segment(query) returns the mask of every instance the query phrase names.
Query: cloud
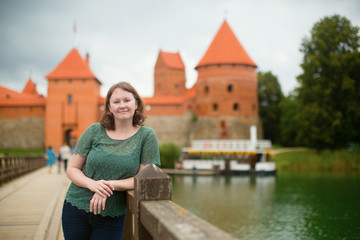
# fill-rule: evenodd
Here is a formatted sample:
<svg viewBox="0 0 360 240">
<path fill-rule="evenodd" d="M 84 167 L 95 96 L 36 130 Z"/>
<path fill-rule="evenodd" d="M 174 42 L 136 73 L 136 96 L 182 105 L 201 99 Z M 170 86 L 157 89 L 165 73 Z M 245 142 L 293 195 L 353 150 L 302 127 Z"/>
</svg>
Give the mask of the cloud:
<svg viewBox="0 0 360 240">
<path fill-rule="evenodd" d="M 206 51 L 222 22 L 225 18 L 248 53 L 258 66 L 258 71 L 270 71 L 277 76 L 284 92 L 287 93 L 296 87 L 296 77 L 301 71 L 299 66 L 302 60 L 302 55 L 299 50 L 303 37 L 308 36 L 313 24 L 325 16 L 337 13 L 350 19 L 353 25 L 360 26 L 359 5 L 357 0 L 338 1 L 332 0 L 306 1 L 287 1 L 283 0 L 269 1 L 262 0 L 256 1 L 241 1 L 229 0 L 225 1 L 205 0 L 193 1 L 189 0 L 179 1 L 119 1 L 111 0 L 105 1 L 87 0 L 73 1 L 69 0 L 57 1 L 18 1 L 2 0 L 0 4 L 0 29 L 4 37 L 0 38 L 0 84 L 14 90 L 21 91 L 30 75 L 37 84 L 40 92 L 46 96 L 47 83 L 44 76 L 54 69 L 74 46 L 83 55 L 90 53 L 90 67 L 103 84 L 101 90 L 102 96 L 114 82 L 124 80 L 132 82 L 142 96 L 151 96 L 153 91 L 153 79 L 154 67 L 159 49 L 174 52 L 179 51 L 186 67 L 187 87 L 191 87 L 196 82 L 197 74 L 194 68 Z M 74 36 L 73 29 L 74 20 L 77 26 L 77 32 Z"/>
</svg>

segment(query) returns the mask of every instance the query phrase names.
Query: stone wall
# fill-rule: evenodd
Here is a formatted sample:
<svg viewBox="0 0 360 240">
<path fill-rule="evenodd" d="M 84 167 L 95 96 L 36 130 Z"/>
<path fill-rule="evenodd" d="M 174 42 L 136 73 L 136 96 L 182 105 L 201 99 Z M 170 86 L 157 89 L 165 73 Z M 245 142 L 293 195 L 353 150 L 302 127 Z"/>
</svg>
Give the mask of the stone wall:
<svg viewBox="0 0 360 240">
<path fill-rule="evenodd" d="M 182 116 L 149 116 L 145 123 L 145 125 L 153 128 L 156 132 L 160 143 L 173 142 L 182 147 L 190 146 L 193 139 L 250 139 L 250 126 L 255 125 L 257 128 L 257 139 L 263 139 L 263 135 L 261 123 L 259 117 L 241 117 L 237 116 L 217 117 L 201 117 L 195 118 L 192 112 L 188 111 Z"/>
<path fill-rule="evenodd" d="M 181 116 L 148 116 L 145 122 L 145 125 L 150 127 L 154 129 L 157 135 L 159 140 L 159 144 L 167 142 L 172 142 L 177 144 L 180 146 L 189 146 L 190 126 L 192 120 L 192 116 L 193 116 L 191 112 L 187 112 Z"/>
<path fill-rule="evenodd" d="M 8 148 L 17 149 L 45 149 L 45 119 L 40 117 L 41 118 L 33 117 L 25 117 L 27 118 L 8 119 L 0 118 L 0 133 L 1 139 L 0 144 L 0 148 L 4 149 Z"/>
<path fill-rule="evenodd" d="M 250 127 L 254 124 L 257 128 L 257 139 L 263 139 L 263 135 L 261 123 L 259 117 L 252 117 L 230 116 L 222 116 L 220 117 L 199 117 L 196 122 L 191 125 L 191 139 L 250 139 Z"/>
<path fill-rule="evenodd" d="M 256 117 L 241 117 L 237 116 L 219 117 L 200 117 L 196 118 L 193 112 L 187 111 L 183 116 L 149 116 L 145 122 L 145 125 L 153 128 L 156 132 L 160 144 L 168 142 L 172 142 L 182 147 L 190 146 L 193 139 L 250 139 L 250 126 L 253 125 L 257 126 L 257 135 L 258 139 L 263 139 L 263 134 L 260 120 Z M 1 139 L 0 144 L 0 148 L 33 149 L 45 149 L 45 122 L 44 118 L 34 118 L 4 119 L 0 117 L 0 133 Z"/>
</svg>

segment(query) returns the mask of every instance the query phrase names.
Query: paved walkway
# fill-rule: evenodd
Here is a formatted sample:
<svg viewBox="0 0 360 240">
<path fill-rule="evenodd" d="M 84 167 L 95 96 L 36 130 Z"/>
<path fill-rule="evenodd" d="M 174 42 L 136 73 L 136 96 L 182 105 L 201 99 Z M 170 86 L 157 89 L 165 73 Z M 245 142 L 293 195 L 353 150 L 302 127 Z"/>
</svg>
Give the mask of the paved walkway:
<svg viewBox="0 0 360 240">
<path fill-rule="evenodd" d="M 61 216 L 62 206 L 66 191 L 70 183 L 63 170 L 59 175 L 57 165 L 50 175 L 46 167 L 40 169 L 27 174 L 1 186 L 0 187 L 0 239 L 17 239 L 26 240 L 31 239 L 38 240 L 42 240 L 46 239 L 51 240 L 63 239 L 61 227 Z"/>
</svg>

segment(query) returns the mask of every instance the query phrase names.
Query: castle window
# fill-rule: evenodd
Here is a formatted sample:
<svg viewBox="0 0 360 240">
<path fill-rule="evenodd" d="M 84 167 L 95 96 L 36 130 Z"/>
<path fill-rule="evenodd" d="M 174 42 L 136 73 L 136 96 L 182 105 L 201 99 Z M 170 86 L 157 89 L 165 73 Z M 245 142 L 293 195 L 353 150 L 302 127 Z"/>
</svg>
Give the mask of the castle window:
<svg viewBox="0 0 360 240">
<path fill-rule="evenodd" d="M 220 123 L 220 128 L 226 128 L 226 124 L 227 125 L 225 121 L 223 120 L 221 120 Z"/>
<path fill-rule="evenodd" d="M 233 90 L 233 86 L 231 83 L 229 86 L 228 84 L 227 90 L 228 92 L 232 92 Z"/>
<path fill-rule="evenodd" d="M 234 111 L 236 111 L 240 108 L 239 107 L 238 103 L 234 103 L 233 108 Z"/>
<path fill-rule="evenodd" d="M 70 94 L 68 94 L 68 105 L 71 105 L 72 103 L 72 95 Z"/>
<path fill-rule="evenodd" d="M 256 109 L 256 104 L 253 104 L 252 107 L 253 111 L 257 110 Z"/>
<path fill-rule="evenodd" d="M 209 92 L 209 87 L 207 86 L 205 86 L 205 93 L 208 94 Z"/>
<path fill-rule="evenodd" d="M 175 84 L 175 89 L 178 89 L 179 85 L 177 84 Z"/>
<path fill-rule="evenodd" d="M 216 111 L 218 110 L 218 105 L 217 104 L 213 104 L 213 110 Z"/>
</svg>

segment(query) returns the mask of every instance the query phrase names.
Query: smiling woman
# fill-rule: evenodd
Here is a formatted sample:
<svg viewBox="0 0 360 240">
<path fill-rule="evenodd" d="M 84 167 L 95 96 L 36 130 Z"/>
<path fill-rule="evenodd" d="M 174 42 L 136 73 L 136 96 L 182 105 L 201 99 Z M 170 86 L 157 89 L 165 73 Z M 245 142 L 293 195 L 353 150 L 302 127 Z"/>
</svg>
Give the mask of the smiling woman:
<svg viewBox="0 0 360 240">
<path fill-rule="evenodd" d="M 134 176 L 150 164 L 160 164 L 159 148 L 156 134 L 153 129 L 143 126 L 144 120 L 144 105 L 136 90 L 129 83 L 121 82 L 112 86 L 108 92 L 105 103 L 105 110 L 101 122 L 92 124 L 81 136 L 78 142 L 73 156 L 67 170 L 67 175 L 72 182 L 67 193 L 65 200 L 62 219 L 65 239 L 121 239 L 125 211 L 126 213 L 125 191 L 134 188 Z"/>
<path fill-rule="evenodd" d="M 110 99 L 109 110 L 113 115 L 115 120 L 115 123 L 125 123 L 130 120 L 132 124 L 132 118 L 134 115 L 135 111 L 137 108 L 137 104 L 135 99 L 132 93 L 126 91 L 120 88 L 116 88 L 113 93 Z"/>
</svg>

